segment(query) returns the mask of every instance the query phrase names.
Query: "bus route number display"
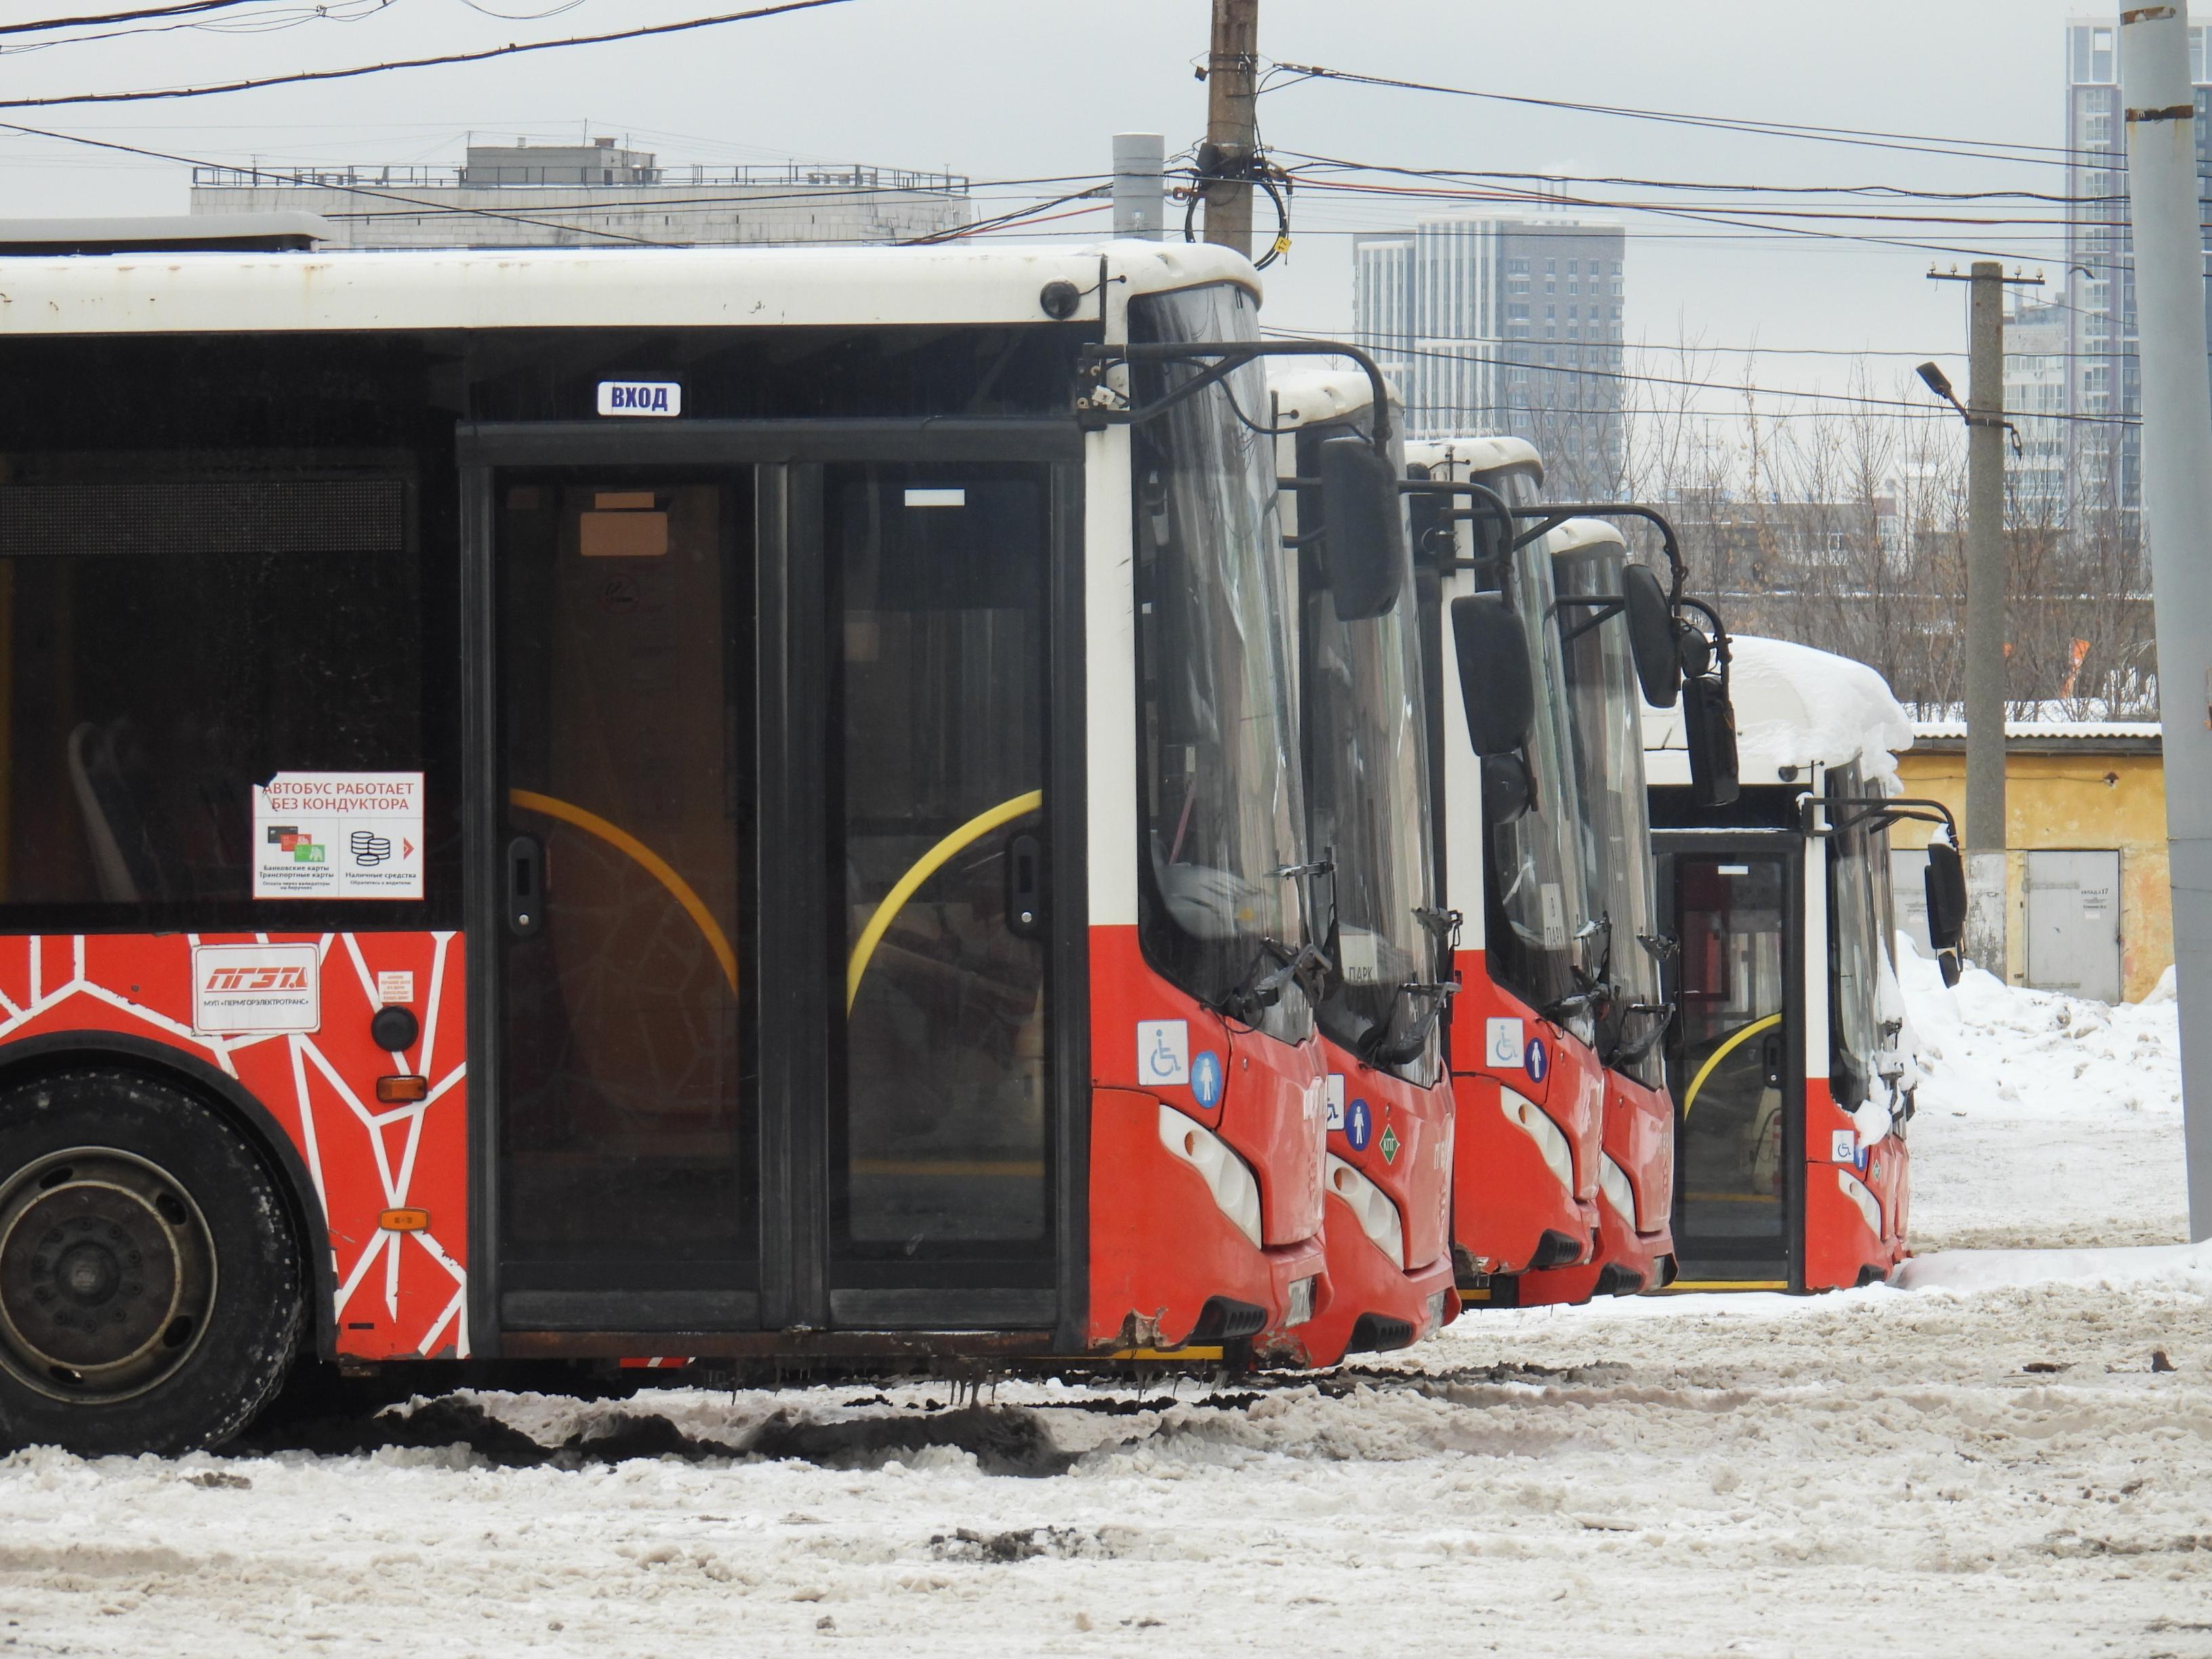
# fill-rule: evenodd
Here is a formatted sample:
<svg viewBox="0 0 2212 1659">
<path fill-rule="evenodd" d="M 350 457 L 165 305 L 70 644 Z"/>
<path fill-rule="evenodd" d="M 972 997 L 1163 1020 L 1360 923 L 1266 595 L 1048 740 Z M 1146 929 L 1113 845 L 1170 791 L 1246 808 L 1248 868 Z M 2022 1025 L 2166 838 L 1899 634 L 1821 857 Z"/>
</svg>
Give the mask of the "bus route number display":
<svg viewBox="0 0 2212 1659">
<path fill-rule="evenodd" d="M 372 900 L 420 900 L 423 896 L 423 774 L 417 772 L 277 773 L 267 784 L 253 787 L 254 898 L 324 898 Z"/>
</svg>

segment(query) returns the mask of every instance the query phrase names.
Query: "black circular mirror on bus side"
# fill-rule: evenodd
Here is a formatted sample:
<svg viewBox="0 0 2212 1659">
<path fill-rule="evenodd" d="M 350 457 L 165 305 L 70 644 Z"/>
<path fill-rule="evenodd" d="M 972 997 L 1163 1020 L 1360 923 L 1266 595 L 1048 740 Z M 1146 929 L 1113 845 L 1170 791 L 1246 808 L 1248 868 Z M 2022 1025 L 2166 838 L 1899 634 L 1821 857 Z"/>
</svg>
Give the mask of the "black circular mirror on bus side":
<svg viewBox="0 0 2212 1659">
<path fill-rule="evenodd" d="M 1647 566 L 1628 563 L 1622 570 L 1623 599 L 1635 672 L 1645 700 L 1657 708 L 1670 708 L 1675 704 L 1683 670 L 1677 653 L 1674 621 L 1664 587 L 1656 574 Z"/>
</svg>

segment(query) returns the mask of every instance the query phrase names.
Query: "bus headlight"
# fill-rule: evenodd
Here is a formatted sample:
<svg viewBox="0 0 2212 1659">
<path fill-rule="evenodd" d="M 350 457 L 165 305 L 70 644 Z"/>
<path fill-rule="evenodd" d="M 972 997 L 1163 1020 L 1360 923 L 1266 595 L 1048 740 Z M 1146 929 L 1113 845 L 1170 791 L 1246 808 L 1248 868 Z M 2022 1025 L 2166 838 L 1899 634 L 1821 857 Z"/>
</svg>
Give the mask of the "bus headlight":
<svg viewBox="0 0 2212 1659">
<path fill-rule="evenodd" d="M 1158 1131 L 1162 1145 L 1173 1155 L 1198 1171 L 1206 1182 L 1216 1205 L 1257 1249 L 1262 1246 L 1263 1239 L 1260 1191 L 1255 1176 L 1237 1154 L 1211 1130 L 1164 1103 L 1159 1105 Z"/>
<path fill-rule="evenodd" d="M 1843 1168 L 1838 1167 L 1836 1170 L 1839 1188 L 1858 1210 L 1868 1229 L 1878 1238 L 1882 1237 L 1881 1218 L 1879 1201 L 1867 1187 Z"/>
<path fill-rule="evenodd" d="M 1325 1182 L 1329 1194 L 1349 1206 L 1370 1241 L 1390 1259 L 1395 1268 L 1404 1268 L 1404 1232 L 1402 1220 L 1395 1203 L 1382 1189 L 1344 1160 L 1332 1155 L 1328 1159 Z"/>
<path fill-rule="evenodd" d="M 1571 1195 L 1576 1189 L 1571 1150 L 1567 1137 L 1539 1106 L 1514 1091 L 1501 1086 L 1499 1092 L 1500 1107 L 1507 1121 L 1528 1135 L 1537 1144 L 1547 1168 Z"/>
<path fill-rule="evenodd" d="M 1641 1231 L 1636 1206 L 1633 1185 L 1623 1170 L 1609 1155 L 1601 1154 L 1599 1181 L 1601 1191 L 1618 1213 L 1633 1230 Z"/>
</svg>

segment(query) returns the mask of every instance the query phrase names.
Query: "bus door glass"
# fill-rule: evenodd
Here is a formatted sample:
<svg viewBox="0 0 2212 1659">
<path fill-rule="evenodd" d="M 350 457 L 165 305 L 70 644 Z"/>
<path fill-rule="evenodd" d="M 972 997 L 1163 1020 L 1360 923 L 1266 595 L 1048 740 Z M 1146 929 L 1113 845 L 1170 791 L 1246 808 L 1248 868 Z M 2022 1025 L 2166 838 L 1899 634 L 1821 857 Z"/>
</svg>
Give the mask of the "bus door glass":
<svg viewBox="0 0 2212 1659">
<path fill-rule="evenodd" d="M 828 1147 L 832 1303 L 867 1323 L 872 1291 L 1023 1285 L 1048 1292 L 1054 1283 L 1050 1236 L 1044 812 L 1049 471 L 1042 465 L 847 464 L 823 468 L 823 529 L 831 627 L 828 787 L 834 938 L 841 994 L 832 1020 Z"/>
<path fill-rule="evenodd" d="M 736 468 L 718 477 L 635 471 L 495 475 L 492 505 L 497 591 L 501 826 L 497 836 L 505 939 L 501 967 L 501 1251 L 506 1322 L 558 1324 L 570 1316 L 613 1329 L 751 1322 L 758 1249 L 749 1094 L 757 1069 L 750 1033 L 755 899 L 738 875 L 751 862 L 752 507 L 750 473 Z"/>
<path fill-rule="evenodd" d="M 1674 1090 L 1679 1106 L 1675 1233 L 1684 1279 L 1787 1280 L 1785 1103 L 1790 1097 L 1786 1000 L 1788 862 L 1772 855 L 1681 853 L 1673 859 L 1677 915 L 1680 1029 Z"/>
</svg>

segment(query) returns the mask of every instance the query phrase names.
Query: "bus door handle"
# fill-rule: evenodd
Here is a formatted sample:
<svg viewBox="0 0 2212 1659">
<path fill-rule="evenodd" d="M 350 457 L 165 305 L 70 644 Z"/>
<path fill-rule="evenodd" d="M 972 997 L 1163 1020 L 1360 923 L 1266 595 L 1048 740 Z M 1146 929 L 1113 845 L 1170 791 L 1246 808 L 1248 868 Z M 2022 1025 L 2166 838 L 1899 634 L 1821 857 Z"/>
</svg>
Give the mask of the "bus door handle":
<svg viewBox="0 0 2212 1659">
<path fill-rule="evenodd" d="M 1006 913 L 1007 930 L 1017 937 L 1026 939 L 1040 937 L 1042 933 L 1045 900 L 1043 851 L 1040 840 L 1035 834 L 1023 833 L 1010 838 L 1006 851 Z"/>
<path fill-rule="evenodd" d="M 1783 1083 L 1783 1045 L 1778 1036 L 1769 1036 L 1762 1045 L 1762 1062 L 1765 1087 L 1779 1089 Z"/>
<path fill-rule="evenodd" d="M 507 845 L 505 905 L 508 929 L 518 938 L 535 937 L 544 925 L 544 893 L 543 845 L 533 836 L 517 835 Z"/>
</svg>

